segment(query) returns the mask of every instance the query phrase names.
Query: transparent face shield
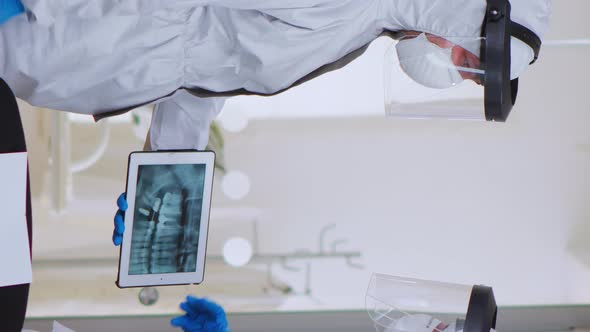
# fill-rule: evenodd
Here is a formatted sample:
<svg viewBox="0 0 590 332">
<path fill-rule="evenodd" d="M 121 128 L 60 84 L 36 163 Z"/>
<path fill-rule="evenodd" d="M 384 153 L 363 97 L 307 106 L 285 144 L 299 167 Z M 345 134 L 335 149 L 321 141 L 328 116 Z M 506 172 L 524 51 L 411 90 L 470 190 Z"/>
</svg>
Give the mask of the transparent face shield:
<svg viewBox="0 0 590 332">
<path fill-rule="evenodd" d="M 491 288 L 482 286 L 464 285 L 423 280 L 378 274 L 373 274 L 366 295 L 366 309 L 378 332 L 454 332 L 491 331 L 495 326 L 497 309 Z"/>
<path fill-rule="evenodd" d="M 415 118 L 436 118 L 486 121 L 483 85 L 486 79 L 486 72 L 480 60 L 479 51 L 484 38 L 442 37 L 426 33 L 411 32 L 404 35 L 386 51 L 384 72 L 385 102 L 386 114 L 392 117 Z"/>
</svg>

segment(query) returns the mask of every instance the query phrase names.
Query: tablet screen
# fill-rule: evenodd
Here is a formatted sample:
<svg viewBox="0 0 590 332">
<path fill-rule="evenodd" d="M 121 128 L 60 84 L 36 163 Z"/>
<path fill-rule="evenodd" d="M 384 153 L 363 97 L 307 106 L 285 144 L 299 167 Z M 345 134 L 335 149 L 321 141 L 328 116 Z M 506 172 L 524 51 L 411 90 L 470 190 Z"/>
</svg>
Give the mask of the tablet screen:
<svg viewBox="0 0 590 332">
<path fill-rule="evenodd" d="M 130 256 L 129 275 L 191 272 L 196 270 L 199 235 L 206 168 L 204 164 L 178 164 L 174 165 L 139 165 L 138 170 L 138 175 Z"/>
<path fill-rule="evenodd" d="M 117 285 L 122 288 L 131 287 L 188 284 L 198 284 L 203 281 L 204 275 L 209 219 L 214 172 L 215 154 L 210 151 L 158 151 L 154 152 L 134 152 L 130 154 L 126 188 L 128 208 L 125 212 L 125 229 L 121 246 Z"/>
</svg>

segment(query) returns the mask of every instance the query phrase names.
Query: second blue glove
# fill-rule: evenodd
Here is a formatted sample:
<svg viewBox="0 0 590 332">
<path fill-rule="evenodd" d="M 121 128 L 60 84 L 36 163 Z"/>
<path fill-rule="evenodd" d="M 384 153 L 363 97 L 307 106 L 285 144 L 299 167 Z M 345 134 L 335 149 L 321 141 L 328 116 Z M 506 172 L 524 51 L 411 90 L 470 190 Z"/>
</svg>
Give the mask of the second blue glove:
<svg viewBox="0 0 590 332">
<path fill-rule="evenodd" d="M 185 315 L 174 318 L 170 323 L 174 326 L 182 328 L 184 332 L 230 332 L 224 309 L 216 303 L 204 298 L 198 298 L 188 295 L 186 301 L 179 306 L 187 313 Z"/>
<path fill-rule="evenodd" d="M 123 236 L 125 229 L 124 219 L 125 213 L 128 207 L 126 199 L 126 193 L 122 193 L 117 200 L 118 209 L 115 215 L 114 220 L 114 228 L 112 240 L 115 246 L 119 246 L 122 242 Z"/>
</svg>

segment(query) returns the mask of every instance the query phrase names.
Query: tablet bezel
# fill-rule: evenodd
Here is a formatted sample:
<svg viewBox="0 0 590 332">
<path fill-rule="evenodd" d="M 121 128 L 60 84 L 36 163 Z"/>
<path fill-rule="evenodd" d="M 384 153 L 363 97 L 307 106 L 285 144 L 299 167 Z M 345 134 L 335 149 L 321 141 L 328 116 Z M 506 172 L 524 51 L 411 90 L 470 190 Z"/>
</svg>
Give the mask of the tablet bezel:
<svg viewBox="0 0 590 332">
<path fill-rule="evenodd" d="M 214 172 L 215 153 L 211 151 L 182 150 L 176 151 L 132 152 L 129 156 L 127 176 L 126 194 L 128 207 L 125 213 L 125 230 L 120 250 L 118 278 L 116 283 L 119 288 L 150 286 L 195 284 L 203 283 L 206 256 L 206 252 L 210 211 Z M 136 188 L 138 179 L 138 170 L 140 165 L 172 165 L 175 164 L 206 164 L 203 194 L 203 203 L 200 224 L 196 271 L 190 272 L 155 274 L 129 275 L 129 269 L 130 251 L 134 217 Z"/>
</svg>

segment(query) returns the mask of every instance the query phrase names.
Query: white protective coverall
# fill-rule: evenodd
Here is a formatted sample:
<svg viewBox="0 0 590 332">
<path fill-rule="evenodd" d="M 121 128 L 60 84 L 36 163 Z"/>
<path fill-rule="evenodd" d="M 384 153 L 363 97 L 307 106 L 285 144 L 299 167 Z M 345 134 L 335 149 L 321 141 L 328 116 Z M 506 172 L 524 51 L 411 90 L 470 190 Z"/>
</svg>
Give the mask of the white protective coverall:
<svg viewBox="0 0 590 332">
<path fill-rule="evenodd" d="M 11 87 L 18 97 L 38 106 L 79 113 L 98 115 L 152 102 L 157 103 L 150 131 L 152 149 L 202 148 L 206 145 L 210 123 L 222 108 L 225 98 L 218 97 L 200 98 L 178 88 L 200 88 L 215 92 L 243 89 L 257 93 L 270 94 L 287 88 L 301 78 L 322 66 L 336 61 L 373 41 L 384 31 L 416 30 L 444 36 L 480 37 L 487 0 L 22 0 L 28 13 L 14 18 L 0 26 L 0 75 Z M 550 0 L 512 0 L 512 19 L 534 31 L 542 38 L 548 24 Z"/>
</svg>

